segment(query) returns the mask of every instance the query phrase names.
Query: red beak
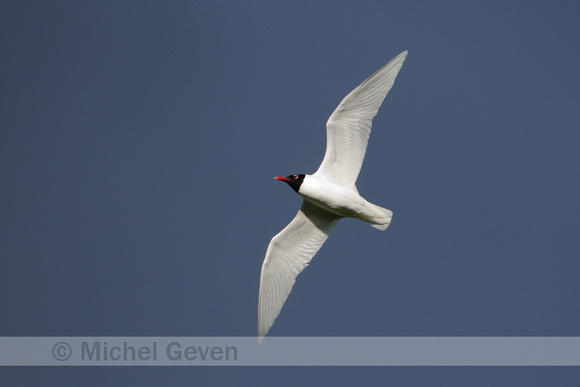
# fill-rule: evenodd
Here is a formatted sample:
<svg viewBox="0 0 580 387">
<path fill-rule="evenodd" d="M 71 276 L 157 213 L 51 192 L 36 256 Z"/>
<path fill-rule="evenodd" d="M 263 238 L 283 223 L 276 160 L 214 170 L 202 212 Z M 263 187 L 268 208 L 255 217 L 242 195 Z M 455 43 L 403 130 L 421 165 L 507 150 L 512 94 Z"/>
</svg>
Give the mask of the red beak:
<svg viewBox="0 0 580 387">
<path fill-rule="evenodd" d="M 274 177 L 275 181 L 276 180 L 288 181 L 291 180 L 285 177 L 279 176 Z"/>
</svg>

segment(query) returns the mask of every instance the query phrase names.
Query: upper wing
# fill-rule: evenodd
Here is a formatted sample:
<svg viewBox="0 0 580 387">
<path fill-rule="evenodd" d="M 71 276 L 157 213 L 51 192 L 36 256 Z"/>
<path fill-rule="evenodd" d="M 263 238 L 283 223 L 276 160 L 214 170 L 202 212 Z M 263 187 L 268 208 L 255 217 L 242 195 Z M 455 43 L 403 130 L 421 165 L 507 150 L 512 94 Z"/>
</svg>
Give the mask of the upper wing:
<svg viewBox="0 0 580 387">
<path fill-rule="evenodd" d="M 304 201 L 298 213 L 289 225 L 274 237 L 269 244 L 261 272 L 258 311 L 258 339 L 260 343 L 273 324 L 289 294 L 298 275 L 307 265 L 323 244 L 340 217 L 311 203 Z"/>
<path fill-rule="evenodd" d="M 346 96 L 332 114 L 327 122 L 327 147 L 323 161 L 316 173 L 327 177 L 337 183 L 347 187 L 354 187 L 364 158 L 373 119 L 387 94 L 393 85 L 396 77 L 407 55 L 407 51 L 404 51 L 377 71 Z"/>
</svg>

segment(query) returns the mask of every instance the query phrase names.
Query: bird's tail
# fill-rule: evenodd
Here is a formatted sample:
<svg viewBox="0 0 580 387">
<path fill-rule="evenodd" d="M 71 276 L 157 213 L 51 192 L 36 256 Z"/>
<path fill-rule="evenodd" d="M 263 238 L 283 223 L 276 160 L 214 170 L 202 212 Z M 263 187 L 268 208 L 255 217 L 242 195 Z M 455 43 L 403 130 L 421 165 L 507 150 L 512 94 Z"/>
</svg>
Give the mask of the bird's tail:
<svg viewBox="0 0 580 387">
<path fill-rule="evenodd" d="M 390 223 L 393 215 L 393 213 L 391 210 L 372 204 L 374 208 L 376 214 L 370 222 L 371 226 L 376 228 L 382 231 L 386 230 Z"/>
</svg>

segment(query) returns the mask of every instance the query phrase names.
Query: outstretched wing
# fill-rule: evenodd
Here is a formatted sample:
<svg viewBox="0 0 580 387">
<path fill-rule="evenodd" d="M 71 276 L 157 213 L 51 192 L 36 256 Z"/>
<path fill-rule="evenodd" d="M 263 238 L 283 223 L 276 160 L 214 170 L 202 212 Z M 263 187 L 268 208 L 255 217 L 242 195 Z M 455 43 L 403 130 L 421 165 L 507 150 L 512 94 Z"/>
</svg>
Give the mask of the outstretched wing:
<svg viewBox="0 0 580 387">
<path fill-rule="evenodd" d="M 354 187 L 363 162 L 371 129 L 372 121 L 387 94 L 393 85 L 396 77 L 407 55 L 407 51 L 404 51 L 385 65 L 372 75 L 345 97 L 327 121 L 327 146 L 325 155 L 321 165 L 315 174 L 324 176 L 339 184 L 349 188 Z"/>
<path fill-rule="evenodd" d="M 260 343 L 275 321 L 295 282 L 296 277 L 308 264 L 323 244 L 340 217 L 305 200 L 299 211 L 290 224 L 274 237 L 269 244 L 261 272 L 258 308 L 258 339 Z"/>
</svg>

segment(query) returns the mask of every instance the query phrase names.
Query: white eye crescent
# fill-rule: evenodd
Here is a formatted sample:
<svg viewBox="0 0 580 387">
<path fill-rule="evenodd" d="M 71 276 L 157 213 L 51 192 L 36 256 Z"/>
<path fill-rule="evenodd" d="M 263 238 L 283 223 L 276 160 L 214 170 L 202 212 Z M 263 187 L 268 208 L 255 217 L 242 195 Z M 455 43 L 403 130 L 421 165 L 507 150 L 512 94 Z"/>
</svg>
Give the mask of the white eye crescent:
<svg viewBox="0 0 580 387">
<path fill-rule="evenodd" d="M 298 175 L 293 175 L 294 180 L 295 179 L 298 179 Z"/>
</svg>

